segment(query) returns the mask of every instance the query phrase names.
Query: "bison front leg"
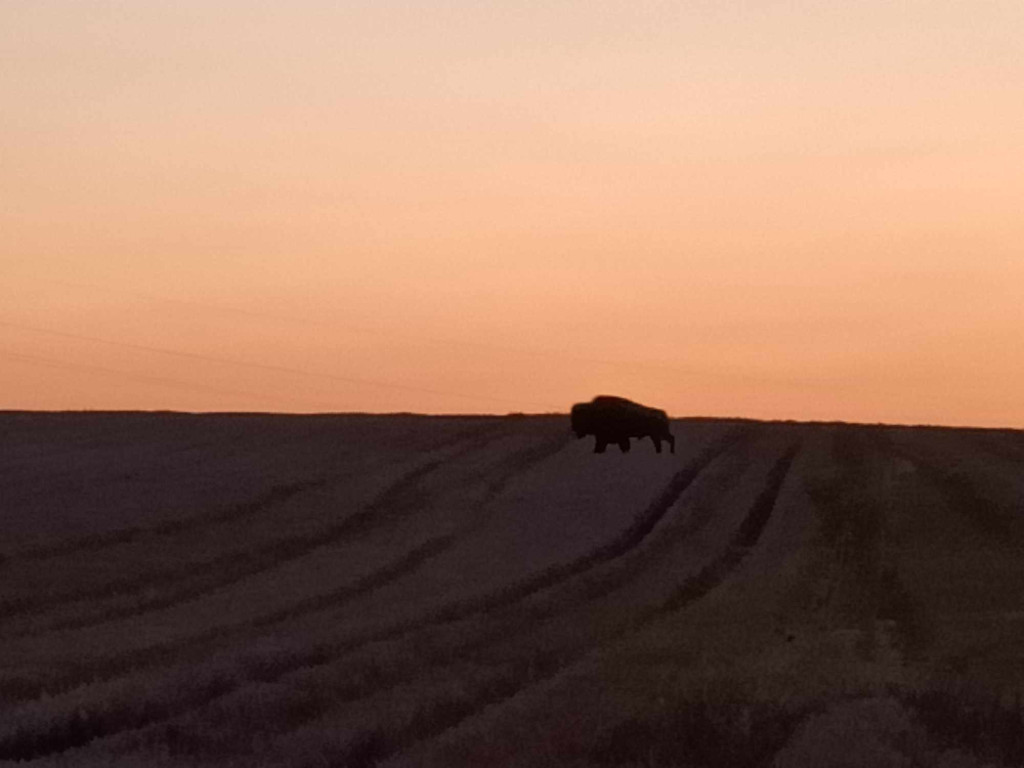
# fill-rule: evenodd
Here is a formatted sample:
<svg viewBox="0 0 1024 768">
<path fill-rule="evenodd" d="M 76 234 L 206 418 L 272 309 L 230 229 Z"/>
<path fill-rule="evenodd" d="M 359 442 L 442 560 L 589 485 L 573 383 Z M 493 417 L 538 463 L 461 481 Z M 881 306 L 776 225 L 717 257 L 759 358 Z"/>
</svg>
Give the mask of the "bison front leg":
<svg viewBox="0 0 1024 768">
<path fill-rule="evenodd" d="M 660 454 L 662 451 L 661 439 L 657 437 L 652 435 L 651 438 L 655 448 L 656 452 Z"/>
<path fill-rule="evenodd" d="M 629 452 L 631 447 L 630 439 L 627 437 L 619 440 L 618 443 L 620 450 L 624 453 Z"/>
<path fill-rule="evenodd" d="M 594 453 L 604 453 L 608 445 L 608 441 L 606 437 L 602 436 L 595 436 L 595 444 Z"/>
</svg>

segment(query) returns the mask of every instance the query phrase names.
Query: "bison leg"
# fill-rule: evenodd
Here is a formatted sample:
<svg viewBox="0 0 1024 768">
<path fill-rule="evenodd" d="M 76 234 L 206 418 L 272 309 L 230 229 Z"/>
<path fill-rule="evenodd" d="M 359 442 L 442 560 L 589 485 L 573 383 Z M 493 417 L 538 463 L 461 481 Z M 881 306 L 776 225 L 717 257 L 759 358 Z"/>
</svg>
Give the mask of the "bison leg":
<svg viewBox="0 0 1024 768">
<path fill-rule="evenodd" d="M 595 446 L 594 453 L 604 453 L 608 444 L 608 442 L 606 438 L 599 436 L 595 436 Z"/>
<path fill-rule="evenodd" d="M 623 453 L 629 452 L 631 447 L 630 440 L 628 437 L 619 440 L 618 444 L 620 448 Z"/>
<path fill-rule="evenodd" d="M 654 445 L 656 452 L 660 454 L 662 452 L 661 439 L 655 436 L 651 436 L 652 441 Z"/>
</svg>

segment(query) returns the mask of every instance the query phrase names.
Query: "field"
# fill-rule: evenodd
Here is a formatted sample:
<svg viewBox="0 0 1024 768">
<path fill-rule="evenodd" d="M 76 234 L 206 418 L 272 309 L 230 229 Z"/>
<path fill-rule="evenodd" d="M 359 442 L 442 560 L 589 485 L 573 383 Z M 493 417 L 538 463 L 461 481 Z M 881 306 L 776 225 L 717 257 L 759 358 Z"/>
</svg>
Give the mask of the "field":
<svg viewBox="0 0 1024 768">
<path fill-rule="evenodd" d="M 307 416 L 9 412 L 0 420 L 0 764 L 100 766 L 694 766 L 1022 766 L 1024 758 L 1024 433 L 1012 431 L 685 419 L 673 421 L 678 452 L 657 454 L 649 441 L 595 456 L 592 438 L 575 441 L 565 416 L 452 417 L 343 415 Z"/>
</svg>

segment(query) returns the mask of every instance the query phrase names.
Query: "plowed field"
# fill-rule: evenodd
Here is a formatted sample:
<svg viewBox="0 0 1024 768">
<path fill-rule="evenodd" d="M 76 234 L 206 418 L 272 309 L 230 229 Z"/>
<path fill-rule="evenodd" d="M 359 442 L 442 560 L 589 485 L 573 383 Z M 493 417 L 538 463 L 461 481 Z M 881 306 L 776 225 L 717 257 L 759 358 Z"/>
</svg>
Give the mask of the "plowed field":
<svg viewBox="0 0 1024 768">
<path fill-rule="evenodd" d="M 656 454 L 650 441 L 595 456 L 592 439 L 575 441 L 565 416 L 458 417 L 0 413 L 0 764 L 111 766 L 866 766 L 871 765 L 1020 766 L 1024 760 L 1024 432 L 688 419 L 673 422 L 678 452 Z"/>
</svg>

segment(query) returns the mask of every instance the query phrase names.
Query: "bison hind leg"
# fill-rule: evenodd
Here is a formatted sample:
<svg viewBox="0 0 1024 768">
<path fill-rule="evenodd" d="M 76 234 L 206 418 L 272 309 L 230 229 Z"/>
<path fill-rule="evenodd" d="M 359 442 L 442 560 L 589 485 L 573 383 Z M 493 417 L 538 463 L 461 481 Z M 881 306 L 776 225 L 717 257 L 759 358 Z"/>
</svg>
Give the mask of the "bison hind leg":
<svg viewBox="0 0 1024 768">
<path fill-rule="evenodd" d="M 629 452 L 631 447 L 630 439 L 627 437 L 619 440 L 618 444 L 620 448 L 623 453 Z"/>
<path fill-rule="evenodd" d="M 595 444 L 594 453 L 604 453 L 608 444 L 608 442 L 606 438 L 599 436 L 595 436 Z"/>
</svg>

